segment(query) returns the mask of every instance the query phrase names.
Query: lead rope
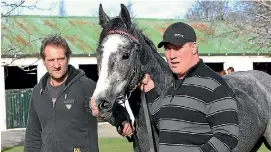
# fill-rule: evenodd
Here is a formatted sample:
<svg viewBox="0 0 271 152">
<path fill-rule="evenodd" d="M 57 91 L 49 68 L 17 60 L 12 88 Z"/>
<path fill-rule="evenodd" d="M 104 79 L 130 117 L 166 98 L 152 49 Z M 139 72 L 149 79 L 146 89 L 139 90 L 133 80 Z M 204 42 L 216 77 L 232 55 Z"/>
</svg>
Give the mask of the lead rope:
<svg viewBox="0 0 271 152">
<path fill-rule="evenodd" d="M 131 137 L 126 137 L 129 142 L 132 142 L 134 140 L 135 143 L 137 143 L 138 150 L 141 152 L 143 152 L 141 149 L 139 141 L 137 135 L 134 133 L 136 133 L 134 129 L 134 127 L 132 123 L 130 123 L 130 124 L 132 128 L 133 133 Z M 123 104 L 125 109 L 127 110 L 125 102 L 126 101 L 121 100 L 122 104 Z M 130 98 L 131 94 L 131 92 L 128 97 L 127 99 L 127 95 L 125 99 L 126 100 L 128 100 Z M 129 114 L 127 114 L 126 118 L 127 116 L 127 118 L 131 116 Z M 128 111 L 126 112 L 128 113 Z"/>
<path fill-rule="evenodd" d="M 154 145 L 152 130 L 152 128 L 150 119 L 149 112 L 147 105 L 145 94 L 145 93 L 143 90 L 141 93 L 141 97 L 142 101 L 144 114 L 145 118 L 146 124 L 148 135 L 149 140 L 150 152 L 155 152 Z"/>
</svg>

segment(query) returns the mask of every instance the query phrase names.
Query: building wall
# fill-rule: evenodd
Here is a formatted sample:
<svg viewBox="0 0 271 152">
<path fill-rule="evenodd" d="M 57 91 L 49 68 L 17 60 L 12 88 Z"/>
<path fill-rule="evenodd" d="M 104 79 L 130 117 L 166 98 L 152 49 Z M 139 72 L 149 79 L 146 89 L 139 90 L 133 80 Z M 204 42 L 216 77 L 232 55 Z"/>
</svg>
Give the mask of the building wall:
<svg viewBox="0 0 271 152">
<path fill-rule="evenodd" d="M 271 58 L 270 57 L 260 56 L 202 56 L 201 58 L 205 61 L 203 62 L 214 63 L 223 62 L 224 64 L 224 70 L 225 70 L 230 66 L 234 67 L 235 71 L 241 71 L 252 70 L 253 68 L 253 62 L 271 62 Z M 11 66 L 36 65 L 37 65 L 37 80 L 39 81 L 42 76 L 46 73 L 46 69 L 41 60 L 40 60 L 36 58 L 29 58 L 25 59 L 19 59 L 12 62 Z M 69 63 L 77 68 L 78 68 L 80 64 L 97 64 L 97 62 L 96 57 L 72 57 Z M 6 123 L 6 112 L 4 106 L 5 108 L 5 89 L 4 85 L 1 85 L 0 84 L 0 89 L 1 111 L 1 129 L 5 129 Z M 4 69 L 5 68 L 1 67 L 0 72 L 0 80 L 2 84 L 4 84 L 5 83 L 4 78 Z M 2 59 L 3 62 L 7 64 L 11 63 L 12 59 Z M 128 111 L 131 115 L 131 109 L 128 108 Z M 133 116 L 131 116 L 132 118 L 133 120 Z"/>
<path fill-rule="evenodd" d="M 33 65 L 37 65 L 37 79 L 39 83 L 40 78 L 47 72 L 46 68 L 43 64 L 42 60 L 37 58 L 26 58 L 14 60 L 9 58 L 3 58 L 2 60 L 4 64 L 4 65 L 15 66 L 24 66 Z M 70 64 L 74 66 L 75 68 L 79 68 L 79 64 L 97 64 L 97 62 L 96 57 L 72 57 L 70 61 Z"/>
<path fill-rule="evenodd" d="M 1 113 L 0 117 L 1 115 L 0 120 L 1 130 L 6 130 L 6 108 L 5 93 L 5 80 L 4 67 L 2 66 L 0 66 L 0 113 Z"/>
<path fill-rule="evenodd" d="M 224 70 L 231 66 L 236 70 L 234 71 L 242 71 L 253 70 L 253 62 L 271 62 L 271 57 L 259 56 L 204 56 L 201 58 L 205 61 L 204 62 L 214 63 L 219 62 L 223 62 L 224 64 Z"/>
<path fill-rule="evenodd" d="M 224 69 L 226 69 L 230 66 L 234 67 L 236 71 L 240 71 L 251 70 L 253 69 L 253 62 L 271 62 L 271 57 L 259 56 L 201 56 L 201 57 L 204 61 L 205 62 L 212 63 L 223 62 L 224 64 Z M 25 59 L 19 59 L 12 62 L 11 66 L 35 65 L 39 66 L 38 67 L 37 72 L 38 70 L 37 77 L 38 82 L 42 76 L 46 73 L 46 69 L 41 60 L 40 60 L 36 58 L 29 58 Z M 78 68 L 80 64 L 97 64 L 97 62 L 96 57 L 72 57 L 70 61 L 70 65 L 71 64 L 77 68 Z M 2 59 L 4 63 L 11 63 L 12 59 L 9 59 L 6 58 Z"/>
</svg>

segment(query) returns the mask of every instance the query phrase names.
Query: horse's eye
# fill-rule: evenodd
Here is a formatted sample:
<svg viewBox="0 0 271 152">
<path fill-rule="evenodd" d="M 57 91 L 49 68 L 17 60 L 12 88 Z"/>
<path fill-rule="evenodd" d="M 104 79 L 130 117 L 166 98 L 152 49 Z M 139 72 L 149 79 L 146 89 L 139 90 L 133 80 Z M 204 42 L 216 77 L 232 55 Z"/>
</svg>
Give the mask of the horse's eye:
<svg viewBox="0 0 271 152">
<path fill-rule="evenodd" d="M 127 59 L 129 58 L 130 54 L 131 53 L 125 53 L 122 57 L 122 59 L 126 60 Z"/>
</svg>

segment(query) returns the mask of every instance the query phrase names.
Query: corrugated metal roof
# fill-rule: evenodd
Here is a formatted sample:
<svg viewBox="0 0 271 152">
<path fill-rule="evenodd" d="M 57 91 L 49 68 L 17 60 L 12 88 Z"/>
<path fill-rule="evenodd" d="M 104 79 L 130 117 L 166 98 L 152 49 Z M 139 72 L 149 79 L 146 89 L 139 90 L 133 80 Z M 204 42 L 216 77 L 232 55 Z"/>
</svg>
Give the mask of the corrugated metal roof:
<svg viewBox="0 0 271 152">
<path fill-rule="evenodd" d="M 39 52 L 41 42 L 41 38 L 54 33 L 61 33 L 63 37 L 67 39 L 74 55 L 79 56 L 95 56 L 95 52 L 101 30 L 100 26 L 98 24 L 98 18 L 88 17 L 63 17 L 29 16 L 13 16 L 8 18 L 2 18 L 1 25 L 2 23 L 2 40 L 1 42 L 2 56 L 14 56 L 14 54 L 18 55 L 37 56 Z M 218 36 L 228 28 L 222 24 L 218 27 L 214 29 L 210 28 L 211 24 L 212 23 L 186 22 L 195 28 L 198 37 L 199 53 L 202 55 L 220 55 L 231 54 L 235 55 L 244 54 L 265 54 L 270 53 L 270 49 L 259 49 L 253 45 L 249 44 L 247 40 L 248 36 L 232 34 L 225 36 Z M 163 32 L 171 24 L 181 20 L 141 19 L 132 19 L 144 33 L 153 41 L 156 46 L 161 41 Z M 159 49 L 159 53 L 163 53 L 163 49 Z"/>
</svg>

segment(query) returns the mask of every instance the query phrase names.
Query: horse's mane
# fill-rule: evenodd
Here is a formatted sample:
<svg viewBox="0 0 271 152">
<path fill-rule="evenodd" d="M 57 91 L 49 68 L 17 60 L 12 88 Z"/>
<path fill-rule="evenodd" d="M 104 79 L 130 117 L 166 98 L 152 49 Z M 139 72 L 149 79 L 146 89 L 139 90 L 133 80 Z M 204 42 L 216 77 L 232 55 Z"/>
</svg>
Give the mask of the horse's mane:
<svg viewBox="0 0 271 152">
<path fill-rule="evenodd" d="M 148 45 L 151 49 L 153 52 L 158 53 L 156 48 L 152 41 L 143 33 L 143 30 L 140 30 L 141 36 L 142 34 L 144 41 L 145 39 L 146 44 L 148 44 Z"/>
</svg>

